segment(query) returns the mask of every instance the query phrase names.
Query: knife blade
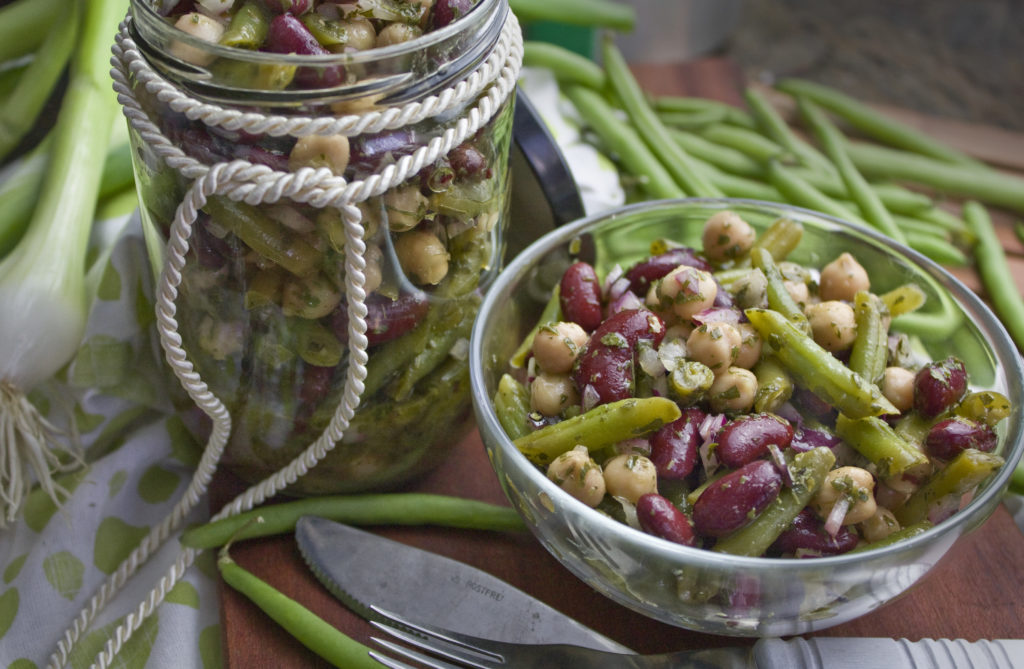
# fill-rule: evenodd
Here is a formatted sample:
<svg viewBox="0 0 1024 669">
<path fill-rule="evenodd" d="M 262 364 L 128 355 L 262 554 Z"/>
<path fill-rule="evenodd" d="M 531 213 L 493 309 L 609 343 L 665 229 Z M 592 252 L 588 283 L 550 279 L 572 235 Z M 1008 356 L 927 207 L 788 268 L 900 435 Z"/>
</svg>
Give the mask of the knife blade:
<svg viewBox="0 0 1024 669">
<path fill-rule="evenodd" d="M 498 578 L 462 562 L 319 517 L 305 516 L 297 522 L 295 536 L 301 554 L 317 579 L 346 606 L 365 619 L 386 622 L 369 607 L 374 606 L 399 613 L 405 618 L 477 637 L 515 644 L 566 644 L 625 654 L 635 654 L 628 648 L 604 636 Z M 781 667 L 808 669 L 859 669 L 863 667 L 912 668 L 926 665 L 938 669 L 1024 669 L 1024 639 L 1008 639 L 969 641 L 962 639 L 908 639 L 821 636 L 809 638 L 763 638 L 749 647 L 711 648 L 642 658 L 652 663 L 641 666 L 775 669 Z M 623 666 L 635 666 L 624 660 Z"/>
<path fill-rule="evenodd" d="M 632 652 L 628 648 L 604 636 L 500 579 L 466 564 L 323 518 L 305 515 L 296 524 L 295 536 L 301 554 L 315 576 L 340 601 L 365 619 L 379 619 L 370 609 L 370 604 L 401 612 L 411 618 L 425 620 L 478 637 L 507 642 L 565 643 L 614 652 Z"/>
</svg>

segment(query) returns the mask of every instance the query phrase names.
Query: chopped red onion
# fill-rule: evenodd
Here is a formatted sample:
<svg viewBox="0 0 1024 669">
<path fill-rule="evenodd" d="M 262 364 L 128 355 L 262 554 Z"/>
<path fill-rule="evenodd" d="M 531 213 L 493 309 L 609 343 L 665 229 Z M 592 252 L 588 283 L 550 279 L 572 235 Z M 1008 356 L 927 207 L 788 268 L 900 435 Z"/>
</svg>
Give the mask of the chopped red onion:
<svg viewBox="0 0 1024 669">
<path fill-rule="evenodd" d="M 844 495 L 837 500 L 829 513 L 824 525 L 826 532 L 834 539 L 842 526 L 851 502 L 848 497 Z"/>
<path fill-rule="evenodd" d="M 702 439 L 702 444 L 698 449 L 698 453 L 701 459 L 702 465 L 707 475 L 712 475 L 719 465 L 717 458 L 711 447 L 719 431 L 726 421 L 726 416 L 723 414 L 707 414 L 698 429 L 698 432 Z"/>
<path fill-rule="evenodd" d="M 699 325 L 716 322 L 722 322 L 734 325 L 743 321 L 743 316 L 738 310 L 729 308 L 717 307 L 710 307 L 694 315 L 692 319 L 695 324 Z"/>
<path fill-rule="evenodd" d="M 595 387 L 591 384 L 586 384 L 583 390 L 581 404 L 583 411 L 588 411 L 597 405 L 600 400 L 600 396 Z"/>
<path fill-rule="evenodd" d="M 941 522 L 947 519 L 960 509 L 960 500 L 958 496 L 952 495 L 948 495 L 933 503 L 930 507 L 928 513 L 928 519 L 933 525 Z"/>
<path fill-rule="evenodd" d="M 786 402 L 775 410 L 775 414 L 793 424 L 795 428 L 800 428 L 803 423 L 803 416 L 790 402 Z"/>
<path fill-rule="evenodd" d="M 648 439 L 640 437 L 627 439 L 617 443 L 615 447 L 616 452 L 622 454 L 636 454 L 649 456 L 651 452 L 651 445 Z"/>
<path fill-rule="evenodd" d="M 610 301 L 606 309 L 606 318 L 622 311 L 639 309 L 644 308 L 644 303 L 633 292 L 626 290 L 625 292 Z"/>
<path fill-rule="evenodd" d="M 782 476 L 784 485 L 788 487 L 792 487 L 794 482 L 789 468 L 782 451 L 777 444 L 771 443 L 768 448 L 771 458 L 776 467 Z"/>
<path fill-rule="evenodd" d="M 642 370 L 648 375 L 654 378 L 659 378 L 665 376 L 666 370 L 658 354 L 658 351 L 649 346 L 638 346 L 637 359 Z"/>
<path fill-rule="evenodd" d="M 619 290 L 617 294 L 621 294 L 630 284 L 626 279 L 625 289 L 621 287 L 616 289 L 616 284 L 624 280 L 624 271 L 620 265 L 616 264 L 608 273 L 602 287 L 602 292 L 606 300 L 614 297 L 612 290 Z"/>
<path fill-rule="evenodd" d="M 615 496 L 614 499 L 620 503 L 622 507 L 626 524 L 635 529 L 643 531 L 639 523 L 635 505 L 625 498 L 620 496 Z"/>
</svg>

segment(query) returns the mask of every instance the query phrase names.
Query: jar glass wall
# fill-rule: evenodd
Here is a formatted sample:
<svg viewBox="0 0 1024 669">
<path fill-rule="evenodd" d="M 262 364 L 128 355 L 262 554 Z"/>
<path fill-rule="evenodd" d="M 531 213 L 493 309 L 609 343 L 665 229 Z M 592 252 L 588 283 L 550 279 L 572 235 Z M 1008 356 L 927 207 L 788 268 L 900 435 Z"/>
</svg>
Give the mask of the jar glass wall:
<svg viewBox="0 0 1024 669">
<path fill-rule="evenodd" d="M 480 109 L 487 88 L 437 107 L 439 111 L 373 131 L 310 132 L 317 121 L 436 103 L 435 95 L 455 86 L 495 53 L 510 16 L 505 0 L 480 0 L 472 10 L 443 26 L 432 25 L 438 5 L 426 2 L 419 36 L 389 46 L 311 56 L 271 53 L 206 42 L 181 31 L 150 2 L 134 0 L 128 31 L 151 72 L 196 104 L 187 107 L 137 76 L 132 95 L 162 138 L 131 128 L 141 207 L 154 262 L 160 264 L 170 226 L 203 167 L 240 161 L 268 167 L 283 178 L 301 168 L 327 168 L 350 183 L 371 181 L 427 143 L 458 131 L 470 109 Z M 378 195 L 354 199 L 364 226 L 368 355 L 367 376 L 358 411 L 338 444 L 288 491 L 304 495 L 392 488 L 436 465 L 472 425 L 466 355 L 469 334 L 483 290 L 500 268 L 507 208 L 512 93 L 496 105 L 489 119 L 456 146 Z M 232 430 L 222 462 L 248 481 L 260 481 L 290 463 L 325 431 L 340 403 L 348 366 L 348 307 L 345 289 L 346 236 L 343 212 L 333 206 L 317 206 L 301 196 L 269 198 L 255 204 L 213 193 L 199 211 L 193 225 L 176 300 L 178 333 L 194 369 L 231 414 Z M 180 408 L 194 434 L 204 439 L 210 429 L 205 414 L 183 396 Z M 340 23 L 344 15 L 331 8 L 303 21 L 310 25 Z M 276 16 L 261 2 L 235 3 L 236 11 L 254 7 L 273 23 Z M 358 17 L 379 32 L 403 21 Z M 228 32 L 236 19 L 218 18 Z M 407 7 L 418 3 L 380 3 Z"/>
</svg>

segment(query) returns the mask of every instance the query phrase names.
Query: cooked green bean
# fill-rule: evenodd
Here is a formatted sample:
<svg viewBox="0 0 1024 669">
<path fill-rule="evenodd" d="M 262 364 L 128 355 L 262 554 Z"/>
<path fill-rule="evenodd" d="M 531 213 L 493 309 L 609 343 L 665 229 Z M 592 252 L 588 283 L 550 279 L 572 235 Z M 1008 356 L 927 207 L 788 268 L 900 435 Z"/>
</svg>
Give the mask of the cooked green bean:
<svg viewBox="0 0 1024 669">
<path fill-rule="evenodd" d="M 933 505 L 949 497 L 959 497 L 973 490 L 1004 464 L 1004 459 L 998 455 L 973 449 L 964 449 L 943 468 L 937 472 L 900 507 L 893 512 L 902 526 L 911 525 L 926 519 Z"/>
<path fill-rule="evenodd" d="M 792 487 L 784 487 L 774 501 L 760 514 L 746 525 L 716 542 L 712 549 L 717 552 L 754 557 L 762 555 L 808 504 L 825 479 L 828 472 L 835 463 L 835 457 L 831 450 L 825 447 L 820 447 L 796 454 L 789 467 L 793 482 Z"/>
<path fill-rule="evenodd" d="M 599 451 L 623 440 L 645 435 L 679 418 L 682 412 L 674 401 L 661 397 L 631 398 L 596 406 L 584 413 L 557 423 L 548 425 L 514 441 L 515 445 L 524 455 L 537 464 L 547 464 L 556 457 L 580 444 L 587 446 L 592 451 Z"/>
<path fill-rule="evenodd" d="M 261 5 L 253 0 L 246 0 L 242 6 L 235 12 L 220 39 L 219 43 L 225 46 L 254 50 L 258 50 L 264 42 L 269 31 L 269 18 Z M 326 22 L 317 12 L 309 12 L 302 20 L 322 45 L 345 43 L 329 39 L 324 29 Z M 310 23 L 311 19 L 318 22 Z"/>
<path fill-rule="evenodd" d="M 862 132 L 882 142 L 951 162 L 981 165 L 978 162 L 927 135 L 872 109 L 868 106 L 832 88 L 808 81 L 796 79 L 786 79 L 776 84 L 776 88 L 794 96 L 803 96 L 828 109 Z"/>
<path fill-rule="evenodd" d="M 752 370 L 757 378 L 757 389 L 754 401 L 754 409 L 758 412 L 774 412 L 789 400 L 794 390 L 792 379 L 782 365 L 772 356 L 763 356 Z"/>
<path fill-rule="evenodd" d="M 878 196 L 854 165 L 845 149 L 845 141 L 841 133 L 815 104 L 804 98 L 797 97 L 798 105 L 801 114 L 811 128 L 825 152 L 836 168 L 852 200 L 857 204 L 864 219 L 882 233 L 902 243 L 906 242 L 904 234 L 896 225 L 890 213 L 885 207 Z"/>
<path fill-rule="evenodd" d="M 864 543 L 849 551 L 847 554 L 858 553 L 877 549 L 889 546 L 922 534 L 933 526 L 929 521 L 925 520 L 902 528 L 877 541 L 870 543 Z"/>
<path fill-rule="evenodd" d="M 480 501 L 449 496 L 423 493 L 380 493 L 374 494 L 334 495 L 312 497 L 260 507 L 186 530 L 179 539 L 184 546 L 197 549 L 221 546 L 229 541 L 277 535 L 292 532 L 298 519 L 306 515 L 318 516 L 351 525 L 434 525 L 446 527 L 500 531 L 516 531 L 524 528 L 522 521 L 513 509 Z"/>
<path fill-rule="evenodd" d="M 879 299 L 867 291 L 859 291 L 854 298 L 854 311 L 856 327 L 856 336 L 852 346 L 848 365 L 850 369 L 872 383 L 880 383 L 885 370 L 888 352 L 887 348 L 888 332 L 883 323 L 882 305 Z"/>
<path fill-rule="evenodd" d="M 209 198 L 204 208 L 212 217 L 220 222 L 257 253 L 297 276 L 307 276 L 318 269 L 323 254 L 297 234 L 262 213 L 254 207 L 241 202 L 235 202 L 225 197 L 214 196 Z"/>
<path fill-rule="evenodd" d="M 503 374 L 499 381 L 498 387 L 493 401 L 495 413 L 505 432 L 510 439 L 514 440 L 527 435 L 530 431 L 527 418 L 531 410 L 530 405 L 530 398 L 528 389 L 508 374 Z"/>
<path fill-rule="evenodd" d="M 927 464 L 929 459 L 921 450 L 903 439 L 883 420 L 875 415 L 853 419 L 841 414 L 836 421 L 836 434 L 874 464 L 878 470 L 878 475 L 883 478 L 899 475 L 911 467 Z"/>
<path fill-rule="evenodd" d="M 786 288 L 780 271 L 774 261 L 773 255 L 765 249 L 760 247 L 751 248 L 751 259 L 754 267 L 761 270 L 767 279 L 767 299 L 769 308 L 778 313 L 804 334 L 809 334 L 811 330 L 809 322 L 800 305 L 795 301 Z"/>
<path fill-rule="evenodd" d="M 971 201 L 965 204 L 963 210 L 965 221 L 979 241 L 974 250 L 975 264 L 987 294 L 993 305 L 995 311 L 1020 350 L 1024 350 L 1024 301 L 1019 290 L 1014 288 L 1006 254 L 998 238 L 987 210 L 979 203 Z"/>
<path fill-rule="evenodd" d="M 407 399 L 412 395 L 415 385 L 440 365 L 450 354 L 457 341 L 461 338 L 468 338 L 476 315 L 479 299 L 477 295 L 471 294 L 463 298 L 451 301 L 454 312 L 451 319 L 439 321 L 435 330 L 435 335 L 429 338 L 425 345 L 407 362 L 393 385 L 389 389 L 390 396 L 398 402 Z"/>
<path fill-rule="evenodd" d="M 855 418 L 900 413 L 881 393 L 877 387 L 851 371 L 837 359 L 777 311 L 763 309 L 747 309 L 745 313 L 753 326 L 778 359 L 795 378 L 799 382 L 830 403 L 846 415 Z"/>
<path fill-rule="evenodd" d="M 915 311 L 925 304 L 926 294 L 918 285 L 911 283 L 902 285 L 879 296 L 893 318 Z"/>
<path fill-rule="evenodd" d="M 537 322 L 513 354 L 510 360 L 510 366 L 514 368 L 522 368 L 531 352 L 536 335 L 544 325 L 561 320 L 560 286 L 556 284 L 553 288 L 550 296 Z"/>
<path fill-rule="evenodd" d="M 781 262 L 799 245 L 803 235 L 803 226 L 798 222 L 786 217 L 781 217 L 776 220 L 757 237 L 752 248 L 765 249 L 771 256 L 771 260 Z"/>
<path fill-rule="evenodd" d="M 553 73 L 557 81 L 562 85 L 579 84 L 599 91 L 604 89 L 607 81 L 603 69 L 591 60 L 568 49 L 552 43 L 526 40 L 524 46 L 523 65 L 548 69 Z"/>
<path fill-rule="evenodd" d="M 381 665 L 369 655 L 370 649 L 354 640 L 301 604 L 285 595 L 266 582 L 240 566 L 223 549 L 217 562 L 217 566 L 224 581 L 251 601 L 304 646 L 336 667 L 347 669 L 378 669 Z"/>
<path fill-rule="evenodd" d="M 605 69 L 611 89 L 627 113 L 639 135 L 670 173 L 678 186 L 688 195 L 700 197 L 722 197 L 722 192 L 708 182 L 693 164 L 693 159 L 673 141 L 667 129 L 650 106 L 644 93 L 614 41 L 608 36 L 602 41 L 602 53 Z"/>
<path fill-rule="evenodd" d="M 619 119 L 611 106 L 600 94 L 586 87 L 577 85 L 567 87 L 564 91 L 584 120 L 599 137 L 607 149 L 621 161 L 626 170 L 642 180 L 641 186 L 647 194 L 654 198 L 664 199 L 681 198 L 686 195 L 657 157 L 647 146 L 634 128 Z"/>
<path fill-rule="evenodd" d="M 781 146 L 806 167 L 824 171 L 830 174 L 835 174 L 835 168 L 826 157 L 811 145 L 799 137 L 779 114 L 767 99 L 754 89 L 749 87 L 744 92 L 744 97 L 761 129 L 773 140 Z"/>
</svg>

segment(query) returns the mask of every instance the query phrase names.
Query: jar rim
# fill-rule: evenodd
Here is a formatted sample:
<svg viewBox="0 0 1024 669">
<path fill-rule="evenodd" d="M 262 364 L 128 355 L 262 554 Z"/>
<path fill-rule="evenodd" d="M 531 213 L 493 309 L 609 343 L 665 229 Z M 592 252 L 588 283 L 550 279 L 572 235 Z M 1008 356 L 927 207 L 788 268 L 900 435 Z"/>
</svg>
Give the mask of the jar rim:
<svg viewBox="0 0 1024 669">
<path fill-rule="evenodd" d="M 205 41 L 178 29 L 153 7 L 159 0 L 130 0 L 131 21 L 129 27 L 146 59 L 173 82 L 196 92 L 203 98 L 226 100 L 210 93 L 215 89 L 260 95 L 256 102 L 308 104 L 326 96 L 332 101 L 394 91 L 415 77 L 412 73 L 360 79 L 329 88 L 288 89 L 273 92 L 250 88 L 234 89 L 217 80 L 208 68 L 177 58 L 157 46 L 177 42 L 208 56 L 251 66 L 373 68 L 375 64 L 400 63 L 430 50 L 457 46 L 458 39 L 468 33 L 484 30 L 487 34 L 486 49 L 481 49 L 479 42 L 471 47 L 473 54 L 486 53 L 497 39 L 503 19 L 508 10 L 507 0 L 479 0 L 472 11 L 443 27 L 406 42 L 363 50 L 320 55 L 282 54 L 231 47 Z M 442 67 L 448 63 L 440 63 L 435 74 L 442 74 L 446 83 L 466 67 Z M 237 104 L 238 99 L 228 98 Z"/>
</svg>

